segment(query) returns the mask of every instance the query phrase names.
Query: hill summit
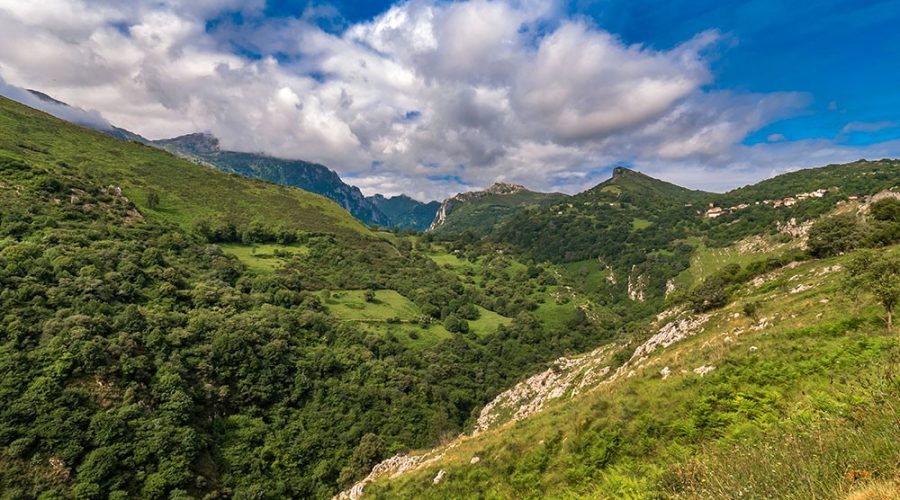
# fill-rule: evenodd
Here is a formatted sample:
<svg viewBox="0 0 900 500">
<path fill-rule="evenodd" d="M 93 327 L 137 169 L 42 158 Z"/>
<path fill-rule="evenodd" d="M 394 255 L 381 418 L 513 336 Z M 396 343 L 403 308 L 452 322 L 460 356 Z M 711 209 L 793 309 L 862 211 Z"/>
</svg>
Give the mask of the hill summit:
<svg viewBox="0 0 900 500">
<path fill-rule="evenodd" d="M 549 199 L 556 199 L 567 196 L 559 193 L 544 193 L 534 192 L 519 184 L 497 182 L 483 190 L 460 193 L 444 200 L 437 212 L 429 229 L 430 231 L 455 232 L 461 232 L 471 230 L 477 233 L 483 233 L 487 231 L 508 214 L 522 207 L 542 203 Z"/>
</svg>

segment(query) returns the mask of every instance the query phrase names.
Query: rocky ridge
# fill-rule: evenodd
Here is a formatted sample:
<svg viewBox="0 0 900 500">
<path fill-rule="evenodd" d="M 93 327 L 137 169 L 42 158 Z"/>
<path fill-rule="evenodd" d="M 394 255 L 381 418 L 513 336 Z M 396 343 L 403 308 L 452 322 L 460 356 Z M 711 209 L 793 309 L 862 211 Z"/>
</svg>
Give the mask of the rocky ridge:
<svg viewBox="0 0 900 500">
<path fill-rule="evenodd" d="M 434 220 L 428 230 L 433 230 L 444 223 L 452 210 L 458 205 L 467 201 L 492 195 L 509 195 L 528 191 L 524 186 L 516 184 L 498 182 L 484 190 L 459 193 L 443 201 L 435 216 Z"/>
</svg>

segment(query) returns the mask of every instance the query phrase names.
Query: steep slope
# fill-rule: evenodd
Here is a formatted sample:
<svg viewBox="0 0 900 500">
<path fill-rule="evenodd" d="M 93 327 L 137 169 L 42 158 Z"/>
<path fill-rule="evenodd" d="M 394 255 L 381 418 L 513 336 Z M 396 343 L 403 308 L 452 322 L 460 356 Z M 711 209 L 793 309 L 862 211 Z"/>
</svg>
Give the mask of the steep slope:
<svg viewBox="0 0 900 500">
<path fill-rule="evenodd" d="M 580 357 L 561 358 L 549 369 L 510 389 L 482 411 L 475 432 L 429 452 L 395 457 L 375 468 L 372 475 L 343 496 L 371 498 L 465 498 L 475 496 L 505 498 L 734 498 L 839 498 L 858 491 L 883 492 L 867 498 L 894 498 L 900 491 L 900 427 L 898 421 L 900 380 L 894 371 L 900 352 L 896 337 L 884 331 L 880 308 L 869 296 L 849 297 L 842 288 L 849 256 L 793 264 L 759 277 L 734 291 L 735 301 L 725 307 L 700 314 L 671 309 L 634 336 Z"/>
<path fill-rule="evenodd" d="M 386 226 L 390 226 L 392 222 L 355 187 L 344 183 L 337 173 L 322 165 L 303 161 L 282 159 L 260 154 L 226 151 L 220 149 L 218 139 L 207 134 L 191 134 L 171 139 L 157 141 L 153 143 L 171 151 L 199 159 L 221 170 L 282 185 L 296 187 L 330 198 L 350 212 L 353 216 L 367 224 Z"/>
<path fill-rule="evenodd" d="M 70 172 L 88 175 L 99 182 L 117 188 L 142 211 L 187 228 L 202 220 L 245 227 L 256 220 L 292 229 L 353 235 L 370 235 L 369 230 L 329 199 L 297 189 L 282 187 L 220 172 L 179 158 L 159 149 L 137 143 L 118 140 L 107 135 L 70 124 L 7 99 L 0 97 L 0 149 L 46 169 L 54 176 L 63 176 Z M 78 197 L 77 193 L 62 192 L 61 197 Z"/>
<path fill-rule="evenodd" d="M 404 195 L 393 196 L 389 198 L 377 194 L 366 199 L 388 217 L 391 227 L 402 229 L 413 229 L 419 231 L 424 231 L 429 227 L 442 203 L 435 201 L 424 203 Z"/>
<path fill-rule="evenodd" d="M 457 234 L 468 231 L 478 235 L 485 235 L 506 217 L 524 208 L 547 204 L 566 198 L 566 195 L 555 193 L 540 193 L 527 190 L 524 186 L 504 183 L 496 183 L 485 190 L 460 193 L 443 201 L 429 229 L 436 234 Z"/>
</svg>

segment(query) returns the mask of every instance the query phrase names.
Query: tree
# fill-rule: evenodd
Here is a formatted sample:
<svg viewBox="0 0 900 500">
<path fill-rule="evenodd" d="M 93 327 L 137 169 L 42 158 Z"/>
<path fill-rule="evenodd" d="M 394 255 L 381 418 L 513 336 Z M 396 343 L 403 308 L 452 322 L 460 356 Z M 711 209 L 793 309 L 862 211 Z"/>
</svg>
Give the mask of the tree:
<svg viewBox="0 0 900 500">
<path fill-rule="evenodd" d="M 723 306 L 728 303 L 729 296 L 726 287 L 726 282 L 721 276 L 712 276 L 705 280 L 691 292 L 688 300 L 693 311 L 699 313 L 705 312 Z"/>
<path fill-rule="evenodd" d="M 856 216 L 852 214 L 840 214 L 818 220 L 810 229 L 809 233 L 808 246 L 810 254 L 819 258 L 837 255 L 858 248 L 862 239 L 862 229 Z"/>
<path fill-rule="evenodd" d="M 367 433 L 363 437 L 354 451 L 350 459 L 350 463 L 340 472 L 339 483 L 344 486 L 349 486 L 357 479 L 366 475 L 385 455 L 386 447 L 384 440 L 378 435 L 371 433 Z"/>
<path fill-rule="evenodd" d="M 891 197 L 880 200 L 870 206 L 870 212 L 872 217 L 879 221 L 900 222 L 900 199 Z"/>
<path fill-rule="evenodd" d="M 150 191 L 147 195 L 147 205 L 149 209 L 154 210 L 158 208 L 160 201 L 159 194 L 154 191 Z"/>
<path fill-rule="evenodd" d="M 369 289 L 364 292 L 364 297 L 365 301 L 371 303 L 375 302 L 375 293 L 373 290 Z"/>
<path fill-rule="evenodd" d="M 449 331 L 453 333 L 467 333 L 469 330 L 469 326 L 467 321 L 461 319 L 454 314 L 450 314 L 444 321 L 444 327 Z"/>
<path fill-rule="evenodd" d="M 849 279 L 846 285 L 853 290 L 870 292 L 885 309 L 886 313 L 886 324 L 888 333 L 893 331 L 893 315 L 894 309 L 900 301 L 900 257 L 867 251 L 862 253 L 848 263 L 847 268 Z"/>
</svg>

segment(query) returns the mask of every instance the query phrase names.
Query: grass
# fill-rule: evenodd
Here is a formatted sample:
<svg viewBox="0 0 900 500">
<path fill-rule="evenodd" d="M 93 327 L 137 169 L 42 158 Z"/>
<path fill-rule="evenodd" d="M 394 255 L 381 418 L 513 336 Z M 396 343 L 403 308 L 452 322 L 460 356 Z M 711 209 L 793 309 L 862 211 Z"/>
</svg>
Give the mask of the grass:
<svg viewBox="0 0 900 500">
<path fill-rule="evenodd" d="M 46 170 L 54 177 L 64 179 L 69 171 L 76 170 L 104 185 L 120 185 L 124 194 L 144 213 L 189 228 L 199 219 L 206 218 L 244 226 L 254 221 L 301 230 L 370 237 L 371 232 L 342 208 L 327 198 L 304 191 L 224 173 L 177 157 L 163 150 L 135 142 L 119 140 L 98 132 L 70 124 L 0 96 L 0 152 L 8 152 Z M 148 205 L 148 195 L 152 192 L 159 195 L 159 205 L 153 210 Z"/>
<path fill-rule="evenodd" d="M 477 305 L 480 315 L 477 320 L 468 320 L 470 331 L 479 336 L 484 336 L 496 332 L 497 328 L 502 325 L 508 325 L 513 320 Z"/>
<path fill-rule="evenodd" d="M 900 436 L 897 368 L 900 358 L 897 336 L 885 333 L 881 308 L 867 299 L 862 302 L 857 317 L 855 300 L 840 293 L 841 272 L 823 273 L 824 267 L 844 262 L 847 256 L 782 270 L 773 281 L 783 286 L 754 288 L 751 284 L 736 294 L 736 301 L 715 313 L 696 335 L 657 351 L 632 369 L 633 373 L 568 400 L 560 400 L 534 417 L 456 442 L 439 461 L 390 481 L 379 481 L 365 490 L 372 498 L 639 498 L 662 497 L 693 498 L 830 498 L 874 492 L 896 492 L 900 468 Z M 743 304 L 752 301 L 760 304 L 756 319 L 742 314 Z M 692 371 L 699 366 L 715 367 L 702 378 Z M 431 484 L 439 469 L 446 473 L 440 485 Z M 814 287 L 801 293 L 790 293 L 800 283 Z M 659 372 L 668 367 L 671 374 L 665 381 Z"/>
<path fill-rule="evenodd" d="M 690 267 L 678 275 L 675 279 L 676 285 L 680 288 L 688 288 L 694 284 L 700 283 L 704 279 L 730 264 L 738 264 L 742 267 L 766 257 L 778 255 L 784 251 L 784 247 L 772 245 L 772 250 L 768 252 L 754 252 L 740 249 L 740 243 L 722 248 L 707 248 L 699 238 L 691 238 L 686 242 L 695 247 Z"/>
<path fill-rule="evenodd" d="M 596 259 L 590 259 L 564 264 L 560 266 L 565 272 L 568 278 L 572 280 L 580 289 L 587 291 L 596 291 L 605 287 L 609 271 L 603 268 Z"/>
<path fill-rule="evenodd" d="M 339 290 L 337 291 L 319 292 L 331 313 L 341 319 L 351 321 L 382 322 L 395 317 L 401 321 L 412 322 L 417 321 L 420 315 L 418 307 L 412 302 L 394 290 L 374 290 L 375 298 L 370 302 L 365 300 L 365 290 Z"/>
<path fill-rule="evenodd" d="M 575 313 L 575 307 L 584 300 L 558 303 L 555 296 L 562 291 L 559 286 L 548 286 L 546 291 L 533 296 L 539 304 L 534 313 L 548 329 L 557 330 L 565 327 L 567 322 Z M 465 279 L 468 272 L 476 286 L 483 287 L 482 269 L 484 258 L 471 262 L 449 253 L 436 244 L 428 255 L 439 266 L 452 270 Z M 575 284 L 582 290 L 595 290 L 601 285 L 606 276 L 606 271 L 600 269 L 595 260 L 586 260 L 561 266 L 567 279 Z M 494 332 L 499 325 L 509 323 L 511 319 L 478 306 L 482 313 L 480 320 L 468 321 L 472 331 L 481 336 Z M 527 272 L 528 266 L 512 257 L 506 256 L 506 272 L 512 277 Z"/>
<path fill-rule="evenodd" d="M 440 324 L 432 324 L 423 329 L 418 323 L 421 313 L 416 304 L 394 290 L 374 290 L 374 301 L 365 301 L 365 290 L 336 290 L 318 292 L 331 314 L 342 320 L 358 323 L 364 329 L 382 336 L 392 335 L 405 344 L 418 347 L 432 346 L 441 340 L 449 338 L 453 335 Z"/>
<path fill-rule="evenodd" d="M 260 273 L 270 273 L 288 261 L 294 256 L 299 255 L 306 255 L 309 250 L 306 246 L 298 245 L 258 244 L 253 245 L 233 244 L 221 244 L 220 247 L 227 253 L 236 257 L 251 270 Z"/>
<path fill-rule="evenodd" d="M 640 218 L 634 218 L 632 221 L 632 230 L 640 230 L 645 229 L 651 226 L 652 222 L 648 220 Z"/>
</svg>

